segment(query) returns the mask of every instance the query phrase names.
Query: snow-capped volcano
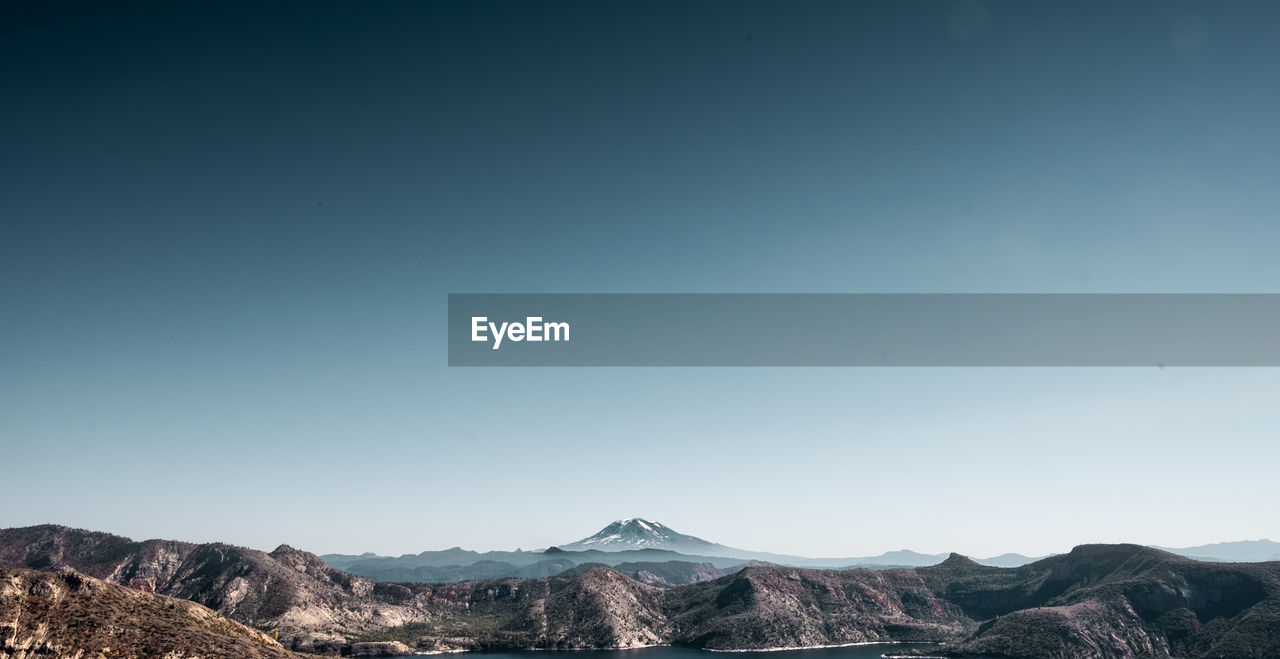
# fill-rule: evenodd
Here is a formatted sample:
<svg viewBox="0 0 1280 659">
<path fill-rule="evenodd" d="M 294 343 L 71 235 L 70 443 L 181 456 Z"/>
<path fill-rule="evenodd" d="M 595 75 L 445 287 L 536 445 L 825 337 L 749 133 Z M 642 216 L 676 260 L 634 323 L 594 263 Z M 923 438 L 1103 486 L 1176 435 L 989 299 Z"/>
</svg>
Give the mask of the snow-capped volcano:
<svg viewBox="0 0 1280 659">
<path fill-rule="evenodd" d="M 660 523 L 640 518 L 630 518 L 615 521 L 593 535 L 575 542 L 557 546 L 559 550 L 571 552 L 591 551 L 616 552 L 639 550 L 664 550 L 678 553 L 684 557 L 649 557 L 627 560 L 704 560 L 709 557 L 738 559 L 744 561 L 753 560 L 800 567 L 842 568 L 853 566 L 876 567 L 933 565 L 945 561 L 946 555 L 927 555 L 905 550 L 890 552 L 874 557 L 832 558 L 812 558 L 744 550 L 710 542 L 694 536 L 682 534 Z M 1018 555 L 995 557 L 982 564 L 1014 567 L 1036 560 Z M 600 558 L 590 559 L 608 561 Z"/>
<path fill-rule="evenodd" d="M 570 544 L 560 545 L 561 549 L 568 551 L 598 550 L 603 551 L 620 551 L 640 549 L 660 549 L 692 554 L 720 555 L 718 550 L 728 549 L 696 537 L 682 534 L 659 523 L 639 518 L 630 518 L 614 521 L 596 534 Z"/>
</svg>

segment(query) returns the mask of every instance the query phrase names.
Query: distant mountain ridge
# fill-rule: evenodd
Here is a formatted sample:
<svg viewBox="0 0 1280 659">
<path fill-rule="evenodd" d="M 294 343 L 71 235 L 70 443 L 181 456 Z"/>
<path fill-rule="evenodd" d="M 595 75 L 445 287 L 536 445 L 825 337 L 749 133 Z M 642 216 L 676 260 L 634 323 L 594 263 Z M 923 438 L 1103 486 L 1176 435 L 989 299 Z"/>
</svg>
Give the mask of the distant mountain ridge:
<svg viewBox="0 0 1280 659">
<path fill-rule="evenodd" d="M 606 526 L 595 534 L 574 542 L 557 546 L 561 550 L 572 551 L 594 550 L 606 552 L 626 551 L 642 548 L 661 549 L 688 555 L 737 559 L 744 562 L 757 561 L 802 567 L 829 568 L 858 567 L 914 567 L 937 564 L 946 559 L 948 554 L 923 554 L 906 549 L 888 552 L 876 557 L 814 558 L 740 549 L 708 541 L 698 537 L 681 533 L 661 523 L 637 517 L 618 520 Z M 978 559 L 978 563 L 1006 567 L 1015 567 L 1038 559 L 1014 554 L 1005 554 L 993 559 Z"/>
<path fill-rule="evenodd" d="M 762 561 L 794 566 L 831 568 L 892 566 L 897 567 L 919 567 L 939 564 L 947 559 L 949 553 L 925 554 L 906 549 L 888 551 L 877 556 L 837 558 L 814 558 L 740 549 L 708 541 L 698 537 L 680 533 L 658 522 L 636 517 L 617 520 L 593 535 L 578 541 L 558 546 L 562 550 L 572 551 L 593 550 L 612 552 L 644 548 L 663 549 L 683 554 L 691 553 L 712 557 L 734 558 L 746 561 Z M 1258 562 L 1280 560 L 1280 543 L 1262 540 L 1224 542 L 1192 547 L 1177 548 L 1158 546 L 1153 548 L 1194 559 L 1233 562 Z M 997 556 L 972 559 L 979 564 L 996 567 L 1017 567 L 1045 558 L 1006 553 Z"/>
<path fill-rule="evenodd" d="M 1275 561 L 1280 560 L 1280 543 L 1266 539 L 1215 543 L 1191 547 L 1177 548 L 1155 547 L 1166 551 L 1199 560 L 1226 562 L 1252 562 Z"/>
<path fill-rule="evenodd" d="M 620 566 L 628 564 L 660 564 L 665 563 L 704 566 L 699 570 L 676 570 L 689 575 L 711 574 L 739 568 L 747 563 L 739 559 L 682 554 L 668 550 L 642 549 L 608 552 L 598 550 L 566 551 L 553 547 L 543 552 L 468 552 L 474 559 L 461 555 L 454 549 L 390 557 L 373 556 L 327 555 L 319 557 L 334 568 L 380 582 L 450 583 L 488 578 L 535 578 L 559 574 L 583 565 L 599 565 L 616 568 L 625 572 Z M 672 585 L 684 583 L 676 580 Z"/>
<path fill-rule="evenodd" d="M 947 558 L 947 554 L 922 554 L 906 549 L 883 553 L 877 557 L 814 558 L 739 549 L 681 533 L 666 525 L 639 517 L 611 522 L 593 535 L 539 552 L 475 552 L 457 547 L 390 558 L 374 554 L 325 554 L 320 557 L 335 568 L 380 581 L 463 581 L 479 578 L 544 576 L 565 564 L 601 563 L 607 566 L 638 562 L 652 563 L 667 560 L 708 564 L 719 569 L 737 568 L 753 562 L 781 564 L 787 566 L 832 569 L 856 567 L 888 568 L 932 566 Z M 1018 567 L 1038 559 L 1018 554 L 1003 554 L 992 558 L 979 558 L 977 563 L 995 567 Z"/>
<path fill-rule="evenodd" d="M 328 554 L 320 557 L 332 567 L 374 580 L 440 583 L 504 577 L 535 578 L 557 574 L 583 564 L 614 566 L 624 563 L 657 563 L 668 561 L 707 565 L 719 570 L 733 570 L 754 562 L 820 569 L 839 569 L 865 567 L 880 569 L 937 565 L 948 558 L 948 554 L 926 554 L 904 549 L 867 557 L 815 558 L 738 549 L 679 532 L 659 522 L 637 517 L 614 521 L 593 535 L 543 551 L 478 552 L 457 548 L 388 557 L 367 553 L 359 555 Z M 1280 543 L 1259 540 L 1221 543 L 1187 548 L 1157 548 L 1194 559 L 1244 562 L 1280 560 Z M 1007 553 L 991 557 L 973 559 L 977 564 L 994 567 L 1018 567 L 1042 559 L 1014 553 Z M 676 570 L 677 574 L 709 574 L 704 571 Z"/>
</svg>

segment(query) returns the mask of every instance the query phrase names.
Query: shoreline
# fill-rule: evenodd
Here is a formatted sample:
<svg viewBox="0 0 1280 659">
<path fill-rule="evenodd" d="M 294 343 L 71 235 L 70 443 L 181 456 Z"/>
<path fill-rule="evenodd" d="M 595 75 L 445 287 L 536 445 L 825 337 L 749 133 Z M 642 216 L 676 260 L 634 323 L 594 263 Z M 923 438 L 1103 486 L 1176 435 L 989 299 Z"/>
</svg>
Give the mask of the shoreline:
<svg viewBox="0 0 1280 659">
<path fill-rule="evenodd" d="M 939 641 L 910 640 L 889 640 L 887 641 L 867 641 L 807 646 L 782 646 L 765 648 L 735 649 L 689 648 L 712 653 L 760 653 L 798 651 L 884 645 L 946 645 Z M 527 648 L 507 651 L 510 652 L 580 652 L 641 650 L 658 647 L 674 647 L 670 642 L 636 646 L 622 646 L 591 648 Z M 425 656 L 468 653 L 486 654 L 484 650 L 455 649 L 457 650 L 442 650 L 418 651 L 406 656 Z M 922 655 L 918 659 L 930 659 L 930 656 Z M 885 653 L 885 657 L 893 657 Z"/>
<path fill-rule="evenodd" d="M 637 650 L 658 647 L 671 647 L 672 643 L 658 643 L 653 644 L 626 646 L 618 646 L 595 648 L 529 648 L 523 651 L 544 651 L 553 652 L 576 651 L 614 651 Z"/>
<path fill-rule="evenodd" d="M 944 643 L 933 641 L 889 640 L 891 641 L 867 641 L 833 644 L 806 646 L 785 646 L 765 648 L 745 649 L 717 649 L 703 648 L 704 651 L 718 653 L 753 653 L 799 651 L 821 649 L 833 649 L 877 645 L 929 644 L 934 645 L 944 645 Z"/>
</svg>

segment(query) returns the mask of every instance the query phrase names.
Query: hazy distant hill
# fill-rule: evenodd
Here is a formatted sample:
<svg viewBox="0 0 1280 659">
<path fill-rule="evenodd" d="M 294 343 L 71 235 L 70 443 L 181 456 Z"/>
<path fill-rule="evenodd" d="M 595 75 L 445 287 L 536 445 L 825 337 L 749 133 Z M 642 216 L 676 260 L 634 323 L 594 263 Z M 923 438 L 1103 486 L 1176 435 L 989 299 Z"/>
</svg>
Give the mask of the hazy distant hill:
<svg viewBox="0 0 1280 659">
<path fill-rule="evenodd" d="M 1274 542 L 1267 539 L 1262 540 L 1227 542 L 1180 548 L 1159 548 L 1166 551 L 1201 560 L 1232 562 L 1280 561 L 1280 543 Z"/>
<path fill-rule="evenodd" d="M 553 575 L 583 564 L 614 566 L 624 563 L 659 563 L 667 561 L 711 565 L 720 570 L 730 570 L 752 562 L 821 569 L 877 568 L 881 569 L 937 565 L 947 559 L 948 554 L 925 554 L 905 549 L 868 557 L 814 558 L 746 550 L 730 547 L 678 532 L 660 523 L 639 518 L 614 521 L 591 536 L 544 551 L 478 552 L 455 548 L 385 558 L 368 553 L 359 555 L 326 555 L 322 557 L 330 566 L 378 581 L 449 582 L 508 577 L 533 578 Z M 1173 553 L 1200 560 L 1235 562 L 1280 560 L 1280 544 L 1266 540 L 1230 542 L 1184 548 L 1160 548 Z M 973 559 L 977 564 L 996 567 L 1018 567 L 1041 559 L 1007 552 L 995 557 Z M 677 579 L 667 585 L 688 584 Z"/>
<path fill-rule="evenodd" d="M 577 566 L 580 562 L 561 558 L 544 560 L 523 565 L 487 560 L 461 565 L 434 566 L 430 565 L 406 566 L 396 559 L 370 560 L 356 562 L 345 568 L 348 572 L 377 581 L 386 582 L 447 583 L 473 580 L 507 578 L 536 578 L 556 575 Z"/>
<path fill-rule="evenodd" d="M 598 563 L 584 563 L 562 573 L 558 576 L 572 576 L 599 567 L 609 567 L 635 580 L 649 585 L 669 587 L 714 580 L 732 572 L 720 569 L 708 563 L 695 563 L 683 561 L 666 561 L 662 562 L 626 562 L 608 566 Z"/>
<path fill-rule="evenodd" d="M 358 563 L 365 563 L 371 566 L 382 564 L 395 564 L 401 567 L 444 567 L 470 565 L 482 562 L 501 563 L 522 568 L 548 559 L 543 552 L 509 551 L 500 551 L 478 552 L 454 547 L 446 550 L 426 551 L 416 554 L 406 554 L 395 557 L 387 557 L 368 552 L 358 555 L 330 554 L 321 555 L 320 558 L 333 567 L 344 570 Z"/>
<path fill-rule="evenodd" d="M 505 552 L 501 551 L 477 552 L 458 548 L 387 557 L 367 553 L 359 555 L 326 554 L 320 557 L 332 567 L 380 581 L 447 582 L 506 577 L 538 577 L 557 573 L 574 566 L 588 563 L 615 566 L 621 563 L 657 563 L 667 561 L 710 564 L 721 570 L 729 570 L 753 561 L 800 567 L 839 569 L 862 567 L 884 568 L 934 565 L 946 559 L 948 554 L 924 554 L 904 549 L 871 557 L 813 558 L 738 549 L 677 532 L 663 524 L 639 518 L 617 520 L 589 537 L 540 552 L 526 551 Z M 1038 559 L 1017 554 L 1004 554 L 990 559 L 976 559 L 980 564 L 1015 568 Z"/>
<path fill-rule="evenodd" d="M 596 550 L 608 552 L 626 551 L 638 548 L 665 549 L 683 554 L 737 559 L 741 561 L 757 561 L 801 567 L 828 568 L 869 567 L 913 567 L 937 564 L 946 559 L 948 554 L 923 554 L 906 549 L 888 552 L 872 557 L 814 558 L 740 549 L 712 542 L 693 536 L 680 533 L 660 523 L 640 518 L 630 518 L 613 522 L 591 536 L 572 543 L 559 545 L 560 549 L 569 551 Z M 1022 565 L 1038 559 L 1010 553 L 990 559 L 977 559 L 979 563 L 1005 567 Z"/>
<path fill-rule="evenodd" d="M 613 566 L 621 564 L 657 564 L 671 561 L 690 564 L 705 564 L 720 570 L 729 570 L 744 564 L 745 560 L 711 556 L 687 555 L 661 549 L 641 549 L 608 552 L 599 550 L 567 551 L 554 547 L 542 552 L 490 552 L 480 553 L 454 549 L 393 557 L 327 555 L 320 557 L 332 566 L 356 575 L 379 581 L 395 581 L 429 583 L 444 583 L 507 577 L 532 578 L 555 575 L 582 564 Z"/>
</svg>

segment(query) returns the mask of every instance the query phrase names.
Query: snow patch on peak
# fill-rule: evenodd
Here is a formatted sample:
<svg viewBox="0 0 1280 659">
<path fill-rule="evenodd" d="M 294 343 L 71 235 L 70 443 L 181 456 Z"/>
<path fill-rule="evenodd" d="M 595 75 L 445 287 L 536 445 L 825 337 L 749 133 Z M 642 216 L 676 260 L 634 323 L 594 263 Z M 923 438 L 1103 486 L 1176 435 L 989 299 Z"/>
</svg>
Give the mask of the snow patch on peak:
<svg viewBox="0 0 1280 659">
<path fill-rule="evenodd" d="M 594 535 L 566 545 L 560 545 L 561 549 L 598 549 L 606 551 L 617 551 L 648 548 L 669 550 L 691 553 L 717 547 L 711 543 L 696 537 L 681 534 L 659 523 L 637 517 L 616 520 Z"/>
</svg>

